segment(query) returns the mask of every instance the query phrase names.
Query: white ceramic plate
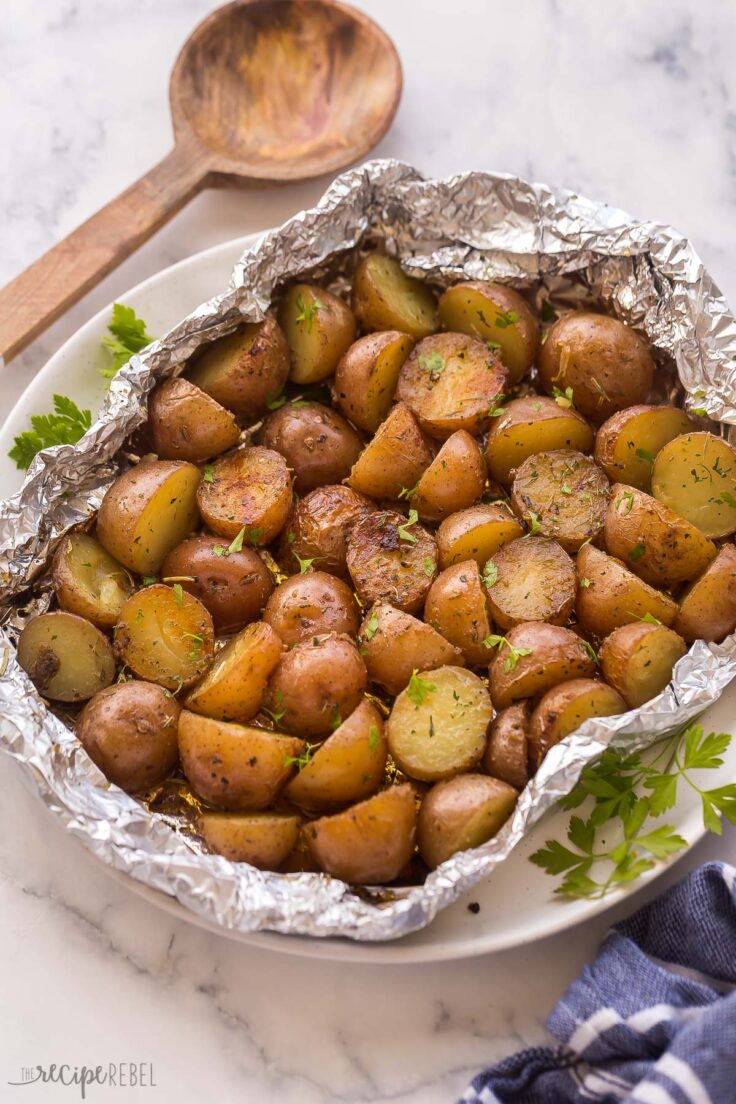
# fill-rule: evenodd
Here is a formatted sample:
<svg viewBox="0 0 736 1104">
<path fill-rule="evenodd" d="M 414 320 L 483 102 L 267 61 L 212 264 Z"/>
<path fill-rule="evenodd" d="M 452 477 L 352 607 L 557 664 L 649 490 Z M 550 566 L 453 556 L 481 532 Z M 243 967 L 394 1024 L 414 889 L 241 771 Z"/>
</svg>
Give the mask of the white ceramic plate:
<svg viewBox="0 0 736 1104">
<path fill-rule="evenodd" d="M 269 933 L 224 933 L 244 942 L 302 956 L 377 963 L 439 961 L 487 953 L 530 942 L 566 928 L 598 914 L 657 877 L 667 866 L 663 863 L 635 883 L 595 901 L 562 901 L 552 894 L 557 881 L 529 862 L 529 855 L 552 836 L 564 840 L 568 814 L 554 812 L 546 816 L 490 878 L 440 914 L 428 928 L 390 944 L 359 944 L 347 940 L 292 937 Z M 104 395 L 105 384 L 97 369 L 107 362 L 100 343 L 110 316 L 111 306 L 98 313 L 53 356 L 18 401 L 0 431 L 0 499 L 16 491 L 23 477 L 6 455 L 16 434 L 28 427 L 28 415 L 49 410 L 56 391 L 70 396 L 81 406 L 96 410 Z M 145 319 L 151 334 L 163 334 L 201 302 L 226 289 L 231 268 L 244 249 L 258 240 L 255 236 L 224 243 L 167 269 L 119 297 Z M 693 790 L 681 783 L 678 804 L 666 817 L 692 845 L 704 835 L 698 797 Z M 222 929 L 197 917 L 173 899 L 105 866 L 110 874 L 137 893 L 180 918 L 222 934 Z M 705 716 L 703 723 L 714 730 L 736 733 L 736 690 L 732 687 Z M 736 740 L 726 759 L 733 778 L 736 773 Z M 479 903 L 479 912 L 468 911 L 470 901 Z"/>
</svg>

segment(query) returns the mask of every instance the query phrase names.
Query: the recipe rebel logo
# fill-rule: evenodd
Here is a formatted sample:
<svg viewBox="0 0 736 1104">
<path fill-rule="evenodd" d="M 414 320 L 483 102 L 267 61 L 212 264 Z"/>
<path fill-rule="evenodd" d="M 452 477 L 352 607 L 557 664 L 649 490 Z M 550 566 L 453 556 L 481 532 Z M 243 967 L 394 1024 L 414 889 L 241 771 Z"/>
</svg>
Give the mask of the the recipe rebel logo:
<svg viewBox="0 0 736 1104">
<path fill-rule="evenodd" d="M 7 1085 L 21 1087 L 35 1085 L 54 1085 L 67 1088 L 76 1086 L 82 1100 L 87 1100 L 87 1090 L 92 1086 L 123 1089 L 157 1088 L 152 1063 L 144 1062 L 112 1062 L 105 1064 L 92 1067 L 65 1064 L 35 1065 L 21 1067 L 19 1079 L 8 1080 Z"/>
</svg>

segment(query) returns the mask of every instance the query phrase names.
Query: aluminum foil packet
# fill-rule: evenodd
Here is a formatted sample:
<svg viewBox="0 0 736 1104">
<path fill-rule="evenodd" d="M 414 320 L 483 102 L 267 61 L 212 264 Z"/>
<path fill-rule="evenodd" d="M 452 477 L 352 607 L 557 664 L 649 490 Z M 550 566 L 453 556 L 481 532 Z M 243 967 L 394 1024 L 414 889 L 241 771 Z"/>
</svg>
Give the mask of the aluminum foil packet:
<svg viewBox="0 0 736 1104">
<path fill-rule="evenodd" d="M 272 874 L 201 852 L 197 841 L 105 780 L 61 718 L 49 710 L 17 663 L 13 642 L 27 615 L 48 605 L 49 588 L 43 570 L 65 530 L 90 518 L 118 469 L 121 449 L 129 435 L 145 419 L 147 395 L 157 381 L 180 371 L 195 350 L 246 321 L 260 320 L 281 285 L 297 276 L 327 281 L 342 288 L 359 251 L 376 245 L 399 257 L 407 272 L 442 286 L 462 278 L 494 279 L 541 293 L 558 309 L 586 301 L 628 322 L 648 336 L 666 378 L 671 378 L 684 405 L 704 409 L 727 437 L 736 421 L 736 324 L 728 306 L 688 241 L 668 226 L 637 221 L 623 211 L 559 190 L 506 175 L 472 172 L 439 180 L 424 179 L 416 169 L 393 160 L 376 160 L 338 176 L 318 204 L 264 235 L 237 263 L 227 290 L 203 305 L 131 361 L 116 375 L 101 413 L 80 443 L 46 450 L 35 459 L 21 490 L 0 508 L 0 745 L 28 769 L 29 780 L 63 825 L 103 862 L 174 898 L 191 911 L 224 929 L 344 937 L 367 942 L 394 939 L 426 926 L 439 911 L 492 872 L 536 821 L 575 784 L 582 767 L 609 745 L 639 748 L 687 722 L 716 700 L 736 673 L 736 642 L 733 636 L 719 646 L 697 642 L 677 665 L 673 682 L 655 701 L 621 716 L 590 721 L 550 752 L 501 833 L 482 847 L 453 856 L 419 884 L 384 893 L 359 890 L 320 874 Z"/>
</svg>

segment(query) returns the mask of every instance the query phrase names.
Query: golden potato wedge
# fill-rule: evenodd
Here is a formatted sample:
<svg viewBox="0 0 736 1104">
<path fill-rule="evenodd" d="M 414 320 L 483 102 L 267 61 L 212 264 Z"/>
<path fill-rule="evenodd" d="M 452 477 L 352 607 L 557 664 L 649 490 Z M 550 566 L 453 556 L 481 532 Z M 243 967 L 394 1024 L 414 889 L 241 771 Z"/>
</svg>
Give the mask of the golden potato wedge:
<svg viewBox="0 0 736 1104">
<path fill-rule="evenodd" d="M 675 631 L 663 625 L 638 622 L 625 625 L 614 630 L 605 640 L 600 651 L 601 668 L 605 680 L 617 690 L 631 708 L 639 707 L 660 693 L 671 680 L 674 665 L 688 651 L 685 642 Z"/>
<path fill-rule="evenodd" d="M 305 829 L 310 849 L 321 870 L 348 883 L 370 885 L 390 883 L 398 878 L 412 857 L 416 832 L 417 809 L 413 787 L 408 784 L 391 787 L 337 814 L 312 821 Z"/>
<path fill-rule="evenodd" d="M 123 606 L 114 630 L 115 651 L 123 663 L 139 678 L 156 683 L 171 691 L 177 691 L 199 679 L 211 664 L 214 654 L 214 627 L 210 615 L 201 602 L 177 584 L 172 587 L 156 584 L 137 591 Z"/>
<path fill-rule="evenodd" d="M 638 575 L 650 584 L 669 588 L 691 580 L 701 573 L 716 556 L 716 546 L 699 529 L 677 514 L 665 504 L 637 489 L 616 483 L 612 489 L 606 513 L 603 535 L 606 551 L 623 561 Z"/>
<path fill-rule="evenodd" d="M 485 281 L 465 281 L 453 285 L 441 295 L 438 305 L 438 314 L 442 329 L 471 335 L 497 348 L 500 356 L 509 373 L 509 383 L 514 384 L 520 381 L 534 361 L 539 343 L 539 323 L 525 299 L 516 291 L 509 287 Z"/>
<path fill-rule="evenodd" d="M 736 531 L 736 450 L 724 440 L 709 432 L 691 432 L 673 439 L 663 446 L 654 459 L 651 482 L 652 495 L 711 538 L 721 538 Z"/>
<path fill-rule="evenodd" d="M 593 450 L 594 434 L 589 424 L 565 399 L 556 400 L 547 396 L 528 395 L 511 401 L 500 409 L 500 413 L 491 421 L 485 453 L 490 476 L 505 487 L 511 484 L 515 470 L 529 457 L 537 453 L 565 449 L 588 453 Z"/>
<path fill-rule="evenodd" d="M 596 671 L 595 653 L 575 632 L 566 628 L 541 622 L 529 622 L 512 628 L 506 637 L 492 638 L 496 651 L 489 665 L 489 685 L 492 701 L 496 709 L 504 709 L 517 701 L 544 693 L 557 684 L 574 679 L 592 677 Z"/>
<path fill-rule="evenodd" d="M 326 633 L 341 633 L 353 637 L 357 635 L 360 622 L 360 611 L 352 591 L 343 580 L 322 571 L 308 571 L 287 579 L 274 590 L 266 605 L 263 618 L 274 630 L 287 647 Z"/>
<path fill-rule="evenodd" d="M 364 700 L 300 769 L 287 787 L 284 795 L 301 809 L 318 812 L 365 799 L 378 790 L 384 781 L 387 756 L 387 747 L 382 716 L 374 703 Z"/>
<path fill-rule="evenodd" d="M 219 536 L 232 540 L 243 530 L 245 543 L 252 546 L 266 545 L 277 536 L 286 521 L 292 501 L 292 479 L 285 460 L 278 452 L 259 446 L 241 448 L 215 461 L 208 480 L 201 482 L 197 496 L 199 510 L 208 527 Z"/>
<path fill-rule="evenodd" d="M 432 452 L 412 413 L 404 403 L 394 406 L 355 462 L 347 480 L 348 484 L 357 492 L 378 499 L 398 499 L 408 490 L 413 488 L 432 461 Z"/>
<path fill-rule="evenodd" d="M 422 521 L 439 521 L 451 514 L 471 506 L 483 495 L 486 479 L 486 471 L 482 453 L 475 439 L 464 430 L 458 430 L 445 441 L 437 454 L 420 478 L 413 492 L 407 496 Z"/>
<path fill-rule="evenodd" d="M 489 729 L 487 747 L 482 761 L 484 770 L 493 777 L 509 784 L 519 791 L 524 789 L 529 779 L 527 736 L 530 713 L 530 707 L 527 701 L 521 700 L 503 710 L 494 718 Z"/>
<path fill-rule="evenodd" d="M 347 566 L 360 600 L 366 606 L 381 600 L 409 613 L 417 612 L 422 607 L 432 581 L 437 573 L 437 545 L 432 535 L 418 524 L 416 512 L 411 511 L 408 519 L 396 511 L 383 511 L 368 516 L 354 526 L 348 543 Z"/>
<path fill-rule="evenodd" d="M 445 439 L 458 430 L 463 429 L 478 436 L 490 422 L 490 412 L 507 386 L 508 371 L 495 352 L 483 342 L 463 334 L 443 333 L 423 338 L 401 366 L 395 397 L 407 404 L 414 414 L 423 430 L 434 438 Z"/>
<path fill-rule="evenodd" d="M 550 748 L 575 731 L 589 718 L 616 715 L 626 712 L 626 703 L 617 691 L 603 682 L 581 677 L 555 686 L 545 694 L 531 715 L 528 734 L 528 744 L 531 766 L 537 769 Z"/>
<path fill-rule="evenodd" d="M 281 393 L 288 377 L 290 362 L 289 347 L 285 337 L 274 318 L 268 316 L 262 322 L 246 324 L 233 333 L 219 339 L 205 348 L 187 374 L 189 380 L 227 409 L 247 420 L 253 420 L 265 410 L 269 400 Z"/>
<path fill-rule="evenodd" d="M 116 668 L 113 650 L 107 638 L 90 621 L 66 611 L 56 611 L 37 615 L 28 621 L 20 634 L 17 652 L 18 662 L 30 677 L 40 694 L 49 699 L 65 702 L 80 702 L 88 699 L 111 684 L 115 678 Z"/>
<path fill-rule="evenodd" d="M 278 546 L 278 561 L 286 572 L 298 572 L 303 562 L 308 561 L 320 569 L 345 579 L 349 578 L 346 561 L 348 540 L 356 524 L 376 511 L 375 503 L 346 486 L 337 485 L 317 488 L 298 502 L 287 519 Z"/>
<path fill-rule="evenodd" d="M 386 416 L 393 401 L 400 369 L 413 347 L 414 341 L 408 334 L 393 330 L 366 334 L 351 345 L 337 365 L 333 389 L 333 398 L 350 421 L 359 428 L 371 433 L 375 431 Z"/>
<path fill-rule="evenodd" d="M 417 837 L 420 855 L 432 870 L 457 852 L 481 846 L 495 836 L 514 810 L 518 796 L 517 789 L 502 780 L 479 774 L 464 774 L 436 784 L 423 799 L 418 818 Z"/>
<path fill-rule="evenodd" d="M 212 665 L 202 680 L 190 691 L 185 700 L 186 708 L 193 712 L 218 719 L 242 723 L 251 719 L 258 713 L 264 698 L 268 679 L 280 661 L 284 648 L 281 640 L 270 626 L 263 621 L 250 623 L 218 652 Z"/>
<path fill-rule="evenodd" d="M 219 808 L 236 811 L 261 810 L 271 805 L 294 773 L 298 759 L 304 754 L 306 744 L 295 737 L 213 719 L 183 709 L 179 719 L 179 749 L 182 768 L 194 792 L 202 799 Z"/>
<path fill-rule="evenodd" d="M 197 821 L 197 828 L 210 850 L 233 862 L 245 862 L 262 870 L 279 871 L 297 844 L 302 820 L 296 815 L 269 812 L 263 813 L 237 814 L 209 812 L 200 814 Z"/>
<path fill-rule="evenodd" d="M 437 540 L 440 568 L 444 570 L 452 565 L 473 560 L 482 568 L 491 557 L 503 546 L 523 535 L 524 527 L 503 501 L 488 504 L 480 504 L 454 513 L 441 523 L 437 532 Z"/>
<path fill-rule="evenodd" d="M 488 652 L 483 642 L 492 632 L 486 592 L 482 584 L 479 567 L 473 559 L 450 566 L 442 571 L 434 581 L 427 595 L 424 612 L 425 621 L 460 651 L 470 666 L 482 666 L 488 662 Z M 420 663 L 413 664 L 420 670 Z"/>
<path fill-rule="evenodd" d="M 575 567 L 570 557 L 557 542 L 545 537 L 529 535 L 506 544 L 492 556 L 483 573 L 491 617 L 504 630 L 526 621 L 545 621 L 555 624 L 564 624 L 571 614 L 575 601 Z"/>
<path fill-rule="evenodd" d="M 356 320 L 348 305 L 340 298 L 322 288 L 301 283 L 292 286 L 285 294 L 279 307 L 278 320 L 289 346 L 291 354 L 290 378 L 297 384 L 315 383 L 333 375 L 338 361 L 356 337 Z"/>
<path fill-rule="evenodd" d="M 54 556 L 51 572 L 54 589 L 59 604 L 63 609 L 88 619 L 98 626 L 106 628 L 114 625 L 125 602 L 131 595 L 134 585 L 130 575 L 102 546 L 93 536 L 81 531 L 74 531 L 62 538 Z"/>
<path fill-rule="evenodd" d="M 293 473 L 294 488 L 302 496 L 318 486 L 339 483 L 348 476 L 361 451 L 362 443 L 357 433 L 341 415 L 317 402 L 299 401 L 285 404 L 265 418 L 257 437 L 258 443 L 281 454 Z"/>
<path fill-rule="evenodd" d="M 205 535 L 198 535 L 186 539 L 168 554 L 161 566 L 161 581 L 171 584 L 179 582 L 183 588 L 201 601 L 212 617 L 216 630 L 232 632 L 259 618 L 273 587 L 270 572 L 257 552 L 246 547 L 234 552 L 223 546 L 222 538 Z"/>
<path fill-rule="evenodd" d="M 180 377 L 167 380 L 158 385 L 149 398 L 148 417 L 155 453 L 163 460 L 203 461 L 234 446 L 239 439 L 240 430 L 232 414 L 202 390 L 186 379 Z"/>
<path fill-rule="evenodd" d="M 688 642 L 692 642 L 699 638 L 708 641 L 719 643 L 736 629 L 736 548 L 731 544 L 725 544 L 707 569 L 686 591 L 681 597 L 679 611 L 673 621 L 669 622 L 674 630 Z"/>
<path fill-rule="evenodd" d="M 155 575 L 167 554 L 197 527 L 199 520 L 197 505 L 197 491 L 201 477 L 199 469 L 190 463 L 170 461 L 145 461 L 129 469 L 116 479 L 104 496 L 97 517 L 96 536 L 107 552 L 128 569 L 142 575 Z"/>
<path fill-rule="evenodd" d="M 360 704 L 367 686 L 367 675 L 364 662 L 354 642 L 346 635 L 333 633 L 316 636 L 296 645 L 283 656 L 271 675 L 266 694 L 264 706 L 281 729 L 308 738 L 323 737 L 338 727 Z"/>
<path fill-rule="evenodd" d="M 617 559 L 589 544 L 580 549 L 576 562 L 577 584 L 577 617 L 583 627 L 599 637 L 604 637 L 620 626 L 639 621 L 647 616 L 667 625 L 672 625 L 678 613 L 677 604 L 668 596 L 648 585 Z"/>
<path fill-rule="evenodd" d="M 560 449 L 533 455 L 527 458 L 516 471 L 513 479 L 511 503 L 514 510 L 530 527 L 532 531 L 555 539 L 566 552 L 576 552 L 584 542 L 596 538 L 603 528 L 610 488 L 606 476 L 593 460 L 574 450 Z"/>
<path fill-rule="evenodd" d="M 387 731 L 389 751 L 399 769 L 412 778 L 428 782 L 441 780 L 471 769 L 479 763 L 485 750 L 487 730 L 492 717 L 491 700 L 482 679 L 462 667 L 445 666 L 412 676 L 408 687 L 395 700 L 388 720 Z"/>
<path fill-rule="evenodd" d="M 380 684 L 392 695 L 396 695 L 407 686 L 414 670 L 421 671 L 446 665 L 465 666 L 463 653 L 431 626 L 385 602 L 377 602 L 367 613 L 360 630 L 359 642 L 370 680 Z"/>
<path fill-rule="evenodd" d="M 399 262 L 393 258 L 377 253 L 370 253 L 358 263 L 354 276 L 352 292 L 352 309 L 364 330 L 397 330 L 417 340 L 436 331 L 438 324 L 435 298 L 430 288 L 420 280 L 405 274 Z"/>
<path fill-rule="evenodd" d="M 636 405 L 617 412 L 601 426 L 596 437 L 595 458 L 610 480 L 648 491 L 650 487 L 653 461 L 659 451 L 667 442 L 691 429 L 693 425 L 692 418 L 682 409 L 671 406 Z"/>
</svg>

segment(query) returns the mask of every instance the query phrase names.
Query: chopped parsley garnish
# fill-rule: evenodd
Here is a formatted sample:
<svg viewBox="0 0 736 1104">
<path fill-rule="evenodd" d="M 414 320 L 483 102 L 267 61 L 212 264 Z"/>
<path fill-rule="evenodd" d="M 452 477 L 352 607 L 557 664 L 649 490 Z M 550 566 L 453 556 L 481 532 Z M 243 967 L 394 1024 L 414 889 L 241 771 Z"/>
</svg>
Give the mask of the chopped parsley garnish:
<svg viewBox="0 0 736 1104">
<path fill-rule="evenodd" d="M 436 685 L 427 680 L 420 677 L 416 668 L 412 672 L 409 683 L 406 689 L 407 696 L 417 707 L 421 706 L 430 694 L 436 690 Z"/>
</svg>

